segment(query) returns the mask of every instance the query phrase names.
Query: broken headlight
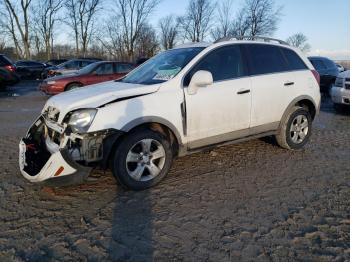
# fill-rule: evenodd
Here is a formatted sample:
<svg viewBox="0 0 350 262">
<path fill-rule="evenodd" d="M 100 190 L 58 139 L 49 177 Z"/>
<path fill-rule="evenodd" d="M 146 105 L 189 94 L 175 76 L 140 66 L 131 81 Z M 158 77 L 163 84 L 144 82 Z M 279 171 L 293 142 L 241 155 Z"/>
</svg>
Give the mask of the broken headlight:
<svg viewBox="0 0 350 262">
<path fill-rule="evenodd" d="M 74 132 L 81 133 L 85 133 L 89 128 L 96 114 L 97 110 L 95 109 L 81 109 L 83 110 L 78 110 L 71 113 L 68 123 L 68 125 L 71 129 Z"/>
</svg>

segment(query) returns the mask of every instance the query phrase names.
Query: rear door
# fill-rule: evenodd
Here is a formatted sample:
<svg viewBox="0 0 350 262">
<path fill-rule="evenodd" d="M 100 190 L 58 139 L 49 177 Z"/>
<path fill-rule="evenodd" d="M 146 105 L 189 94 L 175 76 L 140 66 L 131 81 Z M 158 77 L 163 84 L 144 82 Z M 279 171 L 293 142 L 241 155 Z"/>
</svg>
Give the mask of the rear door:
<svg viewBox="0 0 350 262">
<path fill-rule="evenodd" d="M 217 48 L 213 50 L 199 61 L 187 74 L 184 79 L 184 89 L 186 104 L 186 112 L 187 134 L 190 142 L 188 147 L 195 148 L 234 139 L 235 131 L 249 130 L 250 120 L 251 99 L 250 88 L 250 80 L 247 74 L 245 64 L 242 58 L 240 45 L 236 44 Z M 211 86 L 199 88 L 196 94 L 189 95 L 187 89 L 193 75 L 200 70 L 211 71 L 214 82 Z"/>
<path fill-rule="evenodd" d="M 249 59 L 249 68 L 252 84 L 252 96 L 251 125 L 252 133 L 258 133 L 272 131 L 276 129 L 285 110 L 294 97 L 294 78 L 293 73 L 289 72 L 288 66 L 287 62 L 278 46 L 257 43 L 245 45 L 246 54 Z"/>
</svg>

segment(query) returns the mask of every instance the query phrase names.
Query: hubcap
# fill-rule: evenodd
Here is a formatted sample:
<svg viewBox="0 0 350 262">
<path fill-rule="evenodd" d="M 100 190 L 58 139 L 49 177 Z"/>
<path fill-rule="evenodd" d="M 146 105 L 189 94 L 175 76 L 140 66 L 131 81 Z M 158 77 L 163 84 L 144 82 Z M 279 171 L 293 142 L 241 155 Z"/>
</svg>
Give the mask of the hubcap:
<svg viewBox="0 0 350 262">
<path fill-rule="evenodd" d="M 308 133 L 309 129 L 309 125 L 307 117 L 303 115 L 297 115 L 293 120 L 290 129 L 290 137 L 293 142 L 297 144 L 299 144 L 303 142 Z"/>
<path fill-rule="evenodd" d="M 136 181 L 148 181 L 154 178 L 159 175 L 164 166 L 166 157 L 164 148 L 161 143 L 156 140 L 152 139 L 143 139 L 135 144 L 129 151 L 127 155 L 126 162 L 126 166 L 128 174 Z"/>
</svg>

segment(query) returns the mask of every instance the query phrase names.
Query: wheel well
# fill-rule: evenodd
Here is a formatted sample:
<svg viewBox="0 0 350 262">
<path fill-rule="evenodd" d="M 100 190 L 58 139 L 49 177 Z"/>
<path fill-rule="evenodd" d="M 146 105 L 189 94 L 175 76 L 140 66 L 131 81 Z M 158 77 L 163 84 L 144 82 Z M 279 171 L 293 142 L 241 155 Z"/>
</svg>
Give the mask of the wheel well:
<svg viewBox="0 0 350 262">
<path fill-rule="evenodd" d="M 77 84 L 81 86 L 82 86 L 84 85 L 80 82 L 71 82 L 67 84 L 66 85 L 64 89 L 65 89 L 66 92 L 66 90 L 69 86 L 73 84 Z"/>
<path fill-rule="evenodd" d="M 171 145 L 173 150 L 174 156 L 177 156 L 179 152 L 179 142 L 176 136 L 172 130 L 168 127 L 165 125 L 159 123 L 151 122 L 152 123 L 147 123 L 141 124 L 133 128 L 119 137 L 117 139 L 113 144 L 111 152 L 105 157 L 107 157 L 105 161 L 106 165 L 110 165 L 112 159 L 116 149 L 121 141 L 122 141 L 124 137 L 133 132 L 137 132 L 139 130 L 146 129 L 150 129 L 158 132 L 165 136 L 170 142 Z"/>
<path fill-rule="evenodd" d="M 295 105 L 298 106 L 302 107 L 306 109 L 310 112 L 312 119 L 314 119 L 316 115 L 316 110 L 315 106 L 312 101 L 311 101 L 307 99 L 303 99 L 303 100 L 297 102 Z"/>
<path fill-rule="evenodd" d="M 147 128 L 160 133 L 167 138 L 171 145 L 173 150 L 174 155 L 177 156 L 179 151 L 179 142 L 176 136 L 172 130 L 167 126 L 166 125 L 154 122 L 149 122 L 151 123 L 145 123 L 137 126 L 128 131 L 128 133 L 134 132 L 138 130 Z"/>
</svg>

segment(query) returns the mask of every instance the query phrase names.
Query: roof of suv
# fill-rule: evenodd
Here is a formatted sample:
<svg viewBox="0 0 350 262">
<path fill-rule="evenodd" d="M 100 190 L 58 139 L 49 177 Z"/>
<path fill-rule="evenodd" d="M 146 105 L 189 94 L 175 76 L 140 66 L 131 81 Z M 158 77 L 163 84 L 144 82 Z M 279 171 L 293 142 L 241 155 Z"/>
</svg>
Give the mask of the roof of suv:
<svg viewBox="0 0 350 262">
<path fill-rule="evenodd" d="M 234 36 L 230 37 L 226 37 L 219 39 L 212 43 L 205 42 L 187 43 L 177 46 L 173 49 L 186 48 L 199 47 L 203 47 L 205 48 L 214 45 L 223 45 L 229 43 L 257 43 L 273 45 L 280 46 L 286 46 L 293 49 L 288 43 L 282 40 L 266 37 L 254 36 L 256 37 L 247 37 Z"/>
</svg>

